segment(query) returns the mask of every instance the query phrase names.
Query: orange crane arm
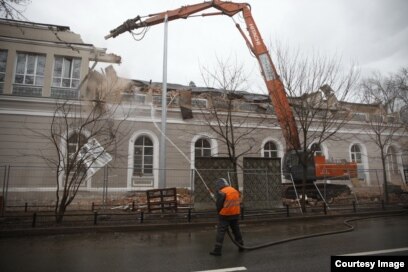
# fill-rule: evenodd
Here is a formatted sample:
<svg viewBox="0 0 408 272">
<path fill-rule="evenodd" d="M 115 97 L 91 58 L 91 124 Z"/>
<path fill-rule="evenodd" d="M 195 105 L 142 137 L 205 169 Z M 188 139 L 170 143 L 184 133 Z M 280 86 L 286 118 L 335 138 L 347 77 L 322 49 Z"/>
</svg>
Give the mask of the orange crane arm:
<svg viewBox="0 0 408 272">
<path fill-rule="evenodd" d="M 270 55 L 254 20 L 252 16 L 250 4 L 244 3 L 224 2 L 220 0 L 214 0 L 197 4 L 184 6 L 180 8 L 150 15 L 144 21 L 140 16 L 126 21 L 120 26 L 115 29 L 111 30 L 109 35 L 105 36 L 106 39 L 117 36 L 125 32 L 158 24 L 163 23 L 166 17 L 168 21 L 179 19 L 185 19 L 194 14 L 213 7 L 221 12 L 202 14 L 202 16 L 222 15 L 226 15 L 231 17 L 238 13 L 242 12 L 247 28 L 249 35 L 249 39 L 238 23 L 236 25 L 246 42 L 248 46 L 259 62 L 264 80 L 266 84 L 272 103 L 286 142 L 286 150 L 300 150 L 300 141 L 296 122 L 291 108 L 282 82 L 271 59 Z"/>
</svg>

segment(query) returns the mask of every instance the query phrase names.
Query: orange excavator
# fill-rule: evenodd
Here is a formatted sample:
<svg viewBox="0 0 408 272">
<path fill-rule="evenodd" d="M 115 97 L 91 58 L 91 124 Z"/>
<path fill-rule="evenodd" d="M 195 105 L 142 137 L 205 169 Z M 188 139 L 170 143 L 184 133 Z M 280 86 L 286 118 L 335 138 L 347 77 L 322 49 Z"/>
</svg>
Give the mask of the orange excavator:
<svg viewBox="0 0 408 272">
<path fill-rule="evenodd" d="M 241 12 L 246 24 L 247 34 L 241 29 L 240 25 L 236 23 L 236 27 L 243 37 L 247 45 L 259 62 L 262 74 L 267 87 L 272 104 L 286 143 L 286 153 L 283 160 L 283 167 L 284 171 L 290 174 L 295 183 L 300 183 L 303 179 L 304 167 L 298 162 L 302 152 L 296 121 L 291 108 L 282 82 L 271 59 L 270 55 L 251 13 L 251 6 L 247 3 L 242 3 L 226 2 L 219 0 L 214 0 L 197 4 L 189 5 L 176 9 L 148 15 L 146 20 L 139 16 L 133 19 L 128 20 L 118 27 L 110 31 L 110 33 L 104 39 L 115 37 L 127 31 L 131 31 L 135 29 L 142 29 L 154 25 L 178 19 L 187 19 L 195 14 L 211 8 L 218 10 L 217 12 L 205 13 L 200 14 L 200 16 L 206 16 L 225 15 L 231 17 Z M 307 181 L 312 181 L 329 177 L 338 177 L 356 173 L 356 163 L 328 164 L 323 156 L 319 156 L 307 161 Z"/>
</svg>

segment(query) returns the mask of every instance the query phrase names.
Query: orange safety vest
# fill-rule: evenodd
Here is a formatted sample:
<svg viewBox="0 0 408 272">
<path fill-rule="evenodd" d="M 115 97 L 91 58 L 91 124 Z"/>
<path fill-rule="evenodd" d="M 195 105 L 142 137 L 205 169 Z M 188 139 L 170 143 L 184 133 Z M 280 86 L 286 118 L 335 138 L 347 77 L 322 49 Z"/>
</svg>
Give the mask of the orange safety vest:
<svg viewBox="0 0 408 272">
<path fill-rule="evenodd" d="M 219 191 L 221 191 L 226 194 L 226 195 L 223 207 L 219 213 L 221 215 L 227 216 L 234 215 L 239 215 L 240 213 L 240 194 L 241 193 L 232 187 L 228 186 L 223 188 Z"/>
</svg>

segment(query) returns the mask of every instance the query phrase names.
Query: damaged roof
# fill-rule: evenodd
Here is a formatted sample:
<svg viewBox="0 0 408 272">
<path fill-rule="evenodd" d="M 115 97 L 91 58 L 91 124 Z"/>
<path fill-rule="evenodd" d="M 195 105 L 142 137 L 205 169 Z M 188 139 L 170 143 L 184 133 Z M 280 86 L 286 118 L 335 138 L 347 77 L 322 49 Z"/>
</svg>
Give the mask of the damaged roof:
<svg viewBox="0 0 408 272">
<path fill-rule="evenodd" d="M 225 94 L 225 90 L 216 88 L 206 87 L 200 87 L 171 83 L 167 83 L 167 90 L 174 90 L 179 91 L 186 90 L 190 90 L 193 94 L 198 95 L 204 93 L 212 93 Z M 270 100 L 269 95 L 258 94 L 254 94 L 246 91 L 235 91 L 227 94 L 235 96 L 238 99 L 242 99 L 248 102 L 254 103 L 259 102 L 269 102 Z M 153 89 L 161 93 L 162 87 L 163 86 L 162 82 L 156 82 L 140 80 L 133 80 L 133 82 L 136 86 L 145 91 L 149 89 Z"/>
<path fill-rule="evenodd" d="M 121 64 L 121 56 L 106 53 L 107 49 L 95 47 L 93 44 L 85 43 L 82 39 L 80 35 L 70 30 L 70 27 L 50 24 L 38 23 L 22 21 L 0 18 L 0 38 L 2 41 L 15 42 L 23 42 L 38 45 L 47 45 L 67 47 L 77 51 L 80 50 L 85 50 L 90 52 L 89 60 L 93 61 L 103 62 Z"/>
<path fill-rule="evenodd" d="M 197 87 L 193 84 L 189 85 L 176 84 L 172 83 L 167 83 L 167 91 L 191 91 L 194 97 L 198 97 L 202 94 L 214 93 L 217 94 L 225 94 L 225 90 L 221 89 L 206 87 Z M 256 94 L 245 91 L 235 91 L 227 94 L 232 95 L 237 99 L 250 104 L 260 104 L 257 106 L 263 106 L 266 104 L 270 104 L 271 101 L 269 95 L 263 94 Z M 363 104 L 351 102 L 342 101 L 338 101 L 335 99 L 340 105 L 341 103 L 343 109 L 347 109 L 353 112 L 358 113 L 373 113 L 378 112 L 379 108 L 379 104 Z M 162 88 L 162 82 L 156 82 L 140 80 L 132 80 L 135 86 L 139 89 L 141 93 L 147 93 L 149 90 L 156 94 L 161 94 Z M 293 105 L 298 103 L 299 100 L 303 99 L 303 97 L 289 97 L 289 103 Z M 313 92 L 307 95 L 312 95 L 317 92 Z M 336 109 L 338 106 L 334 105 L 333 109 Z"/>
</svg>

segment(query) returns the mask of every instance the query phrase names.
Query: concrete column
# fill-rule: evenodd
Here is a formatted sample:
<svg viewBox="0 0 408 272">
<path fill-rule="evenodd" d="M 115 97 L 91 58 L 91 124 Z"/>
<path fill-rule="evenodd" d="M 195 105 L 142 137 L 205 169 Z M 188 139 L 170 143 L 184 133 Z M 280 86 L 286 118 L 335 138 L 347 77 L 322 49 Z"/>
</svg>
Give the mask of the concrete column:
<svg viewBox="0 0 408 272">
<path fill-rule="evenodd" d="M 13 79 L 15 71 L 16 59 L 17 58 L 16 51 L 14 50 L 9 50 L 11 49 L 7 50 L 7 58 L 6 71 L 4 85 L 3 93 L 6 94 L 12 94 L 12 84 L 14 79 Z"/>
<path fill-rule="evenodd" d="M 53 73 L 54 58 L 54 54 L 48 54 L 50 53 L 46 54 L 46 59 L 44 75 L 44 83 L 42 91 L 42 96 L 45 97 L 50 97 L 51 95 L 51 89 Z"/>
</svg>

